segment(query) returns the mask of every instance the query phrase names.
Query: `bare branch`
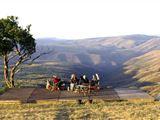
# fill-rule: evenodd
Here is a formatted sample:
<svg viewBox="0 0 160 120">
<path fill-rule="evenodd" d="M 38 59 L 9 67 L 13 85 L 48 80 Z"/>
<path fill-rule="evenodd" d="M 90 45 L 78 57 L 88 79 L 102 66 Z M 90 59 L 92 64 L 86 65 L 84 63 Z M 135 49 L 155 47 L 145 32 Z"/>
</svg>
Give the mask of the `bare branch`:
<svg viewBox="0 0 160 120">
<path fill-rule="evenodd" d="M 19 57 L 18 61 L 16 63 L 12 68 L 12 71 L 16 71 L 15 70 L 23 61 L 24 60 L 26 59 L 27 55 L 28 54 L 23 54 L 23 55 Z"/>
<path fill-rule="evenodd" d="M 37 56 L 31 60 L 30 64 L 31 64 L 36 60 L 42 56 L 48 54 L 52 53 L 53 51 L 52 49 L 52 51 L 41 53 Z M 54 53 L 56 53 L 55 51 Z"/>
<path fill-rule="evenodd" d="M 8 62 L 19 55 L 16 54 L 12 56 L 8 59 Z"/>
<path fill-rule="evenodd" d="M 44 52 L 44 53 L 40 53 L 40 55 L 37 56 L 31 60 L 31 55 L 25 55 L 25 56 L 21 56 L 13 68 L 11 69 L 15 71 L 15 73 L 18 73 L 21 70 L 21 68 L 20 69 L 17 69 L 20 64 L 30 60 L 32 61 L 29 63 L 29 65 L 33 64 L 33 62 L 42 56 L 47 54 L 49 54 L 53 52 L 53 50 L 52 51 Z M 54 52 L 54 55 L 56 52 Z M 17 69 L 17 70 L 16 70 Z"/>
<path fill-rule="evenodd" d="M 15 73 L 15 74 L 19 72 L 22 68 L 20 68 L 16 70 Z"/>
</svg>

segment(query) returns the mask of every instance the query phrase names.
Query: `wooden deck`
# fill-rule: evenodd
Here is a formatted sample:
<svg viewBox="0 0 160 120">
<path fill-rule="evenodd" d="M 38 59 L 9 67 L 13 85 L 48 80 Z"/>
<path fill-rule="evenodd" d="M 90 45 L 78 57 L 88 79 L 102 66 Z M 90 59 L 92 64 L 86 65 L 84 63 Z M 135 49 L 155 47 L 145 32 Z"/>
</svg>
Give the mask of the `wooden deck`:
<svg viewBox="0 0 160 120">
<path fill-rule="evenodd" d="M 152 100 L 150 101 L 154 100 L 154 98 L 150 96 L 150 95 L 143 91 L 138 89 L 134 89 L 124 88 L 117 88 L 119 89 L 115 89 L 115 90 L 120 98 L 120 99 L 125 100 L 141 99 L 144 100 Z"/>
<path fill-rule="evenodd" d="M 154 98 L 150 96 L 146 93 L 140 90 L 136 89 L 123 88 L 115 89 L 103 89 L 97 92 L 93 92 L 89 94 L 77 93 L 70 91 L 49 91 L 45 89 L 41 88 L 13 88 L 15 89 L 10 89 L 6 92 L 4 94 L 0 95 L 0 103 L 10 103 L 14 102 L 23 103 L 37 103 L 37 101 L 50 101 L 54 100 L 55 101 L 66 100 L 70 100 L 87 99 L 91 99 L 112 100 L 126 100 L 137 99 L 154 100 Z"/>
</svg>

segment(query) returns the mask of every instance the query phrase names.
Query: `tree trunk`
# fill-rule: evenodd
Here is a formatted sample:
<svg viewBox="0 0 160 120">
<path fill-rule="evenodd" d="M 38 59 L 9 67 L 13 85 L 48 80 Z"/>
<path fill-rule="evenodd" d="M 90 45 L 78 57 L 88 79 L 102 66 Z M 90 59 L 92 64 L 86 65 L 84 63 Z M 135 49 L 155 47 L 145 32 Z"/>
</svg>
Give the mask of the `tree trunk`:
<svg viewBox="0 0 160 120">
<path fill-rule="evenodd" d="M 9 64 L 8 66 L 9 62 L 8 56 L 5 52 L 3 56 L 4 58 L 3 57 L 4 63 L 4 79 L 6 83 L 6 85 L 10 88 L 11 88 L 15 87 L 14 82 L 14 78 L 16 70 L 20 64 L 24 62 L 25 60 L 29 60 L 26 58 L 28 57 L 27 54 L 25 54 L 22 56 L 20 56 L 19 60 L 16 62 L 14 66 L 10 68 L 10 73 L 9 70 Z"/>
<path fill-rule="evenodd" d="M 12 89 L 14 86 L 15 88 L 14 81 L 15 72 L 18 66 L 22 63 L 23 59 L 23 57 L 22 57 L 16 62 L 15 66 L 12 67 L 10 71 L 10 77 L 9 81 L 10 81 Z"/>
<path fill-rule="evenodd" d="M 11 87 L 15 87 L 14 82 L 15 69 L 14 71 L 13 67 L 10 72 L 10 79 Z"/>
<path fill-rule="evenodd" d="M 6 55 L 4 55 L 4 79 L 6 83 L 6 84 L 10 89 L 11 87 L 11 83 L 9 81 L 9 72 L 8 68 L 9 70 L 8 65 L 8 56 Z"/>
</svg>

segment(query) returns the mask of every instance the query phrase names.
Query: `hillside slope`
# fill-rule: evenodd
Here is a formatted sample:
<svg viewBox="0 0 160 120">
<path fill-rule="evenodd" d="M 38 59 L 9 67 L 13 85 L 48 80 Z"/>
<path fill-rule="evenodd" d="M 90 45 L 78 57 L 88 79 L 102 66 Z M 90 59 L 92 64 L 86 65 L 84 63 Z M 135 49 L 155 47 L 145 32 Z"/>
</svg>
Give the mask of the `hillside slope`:
<svg viewBox="0 0 160 120">
<path fill-rule="evenodd" d="M 160 93 L 160 50 L 155 50 L 138 57 L 133 58 L 125 63 L 124 66 L 125 74 L 132 75 L 132 78 L 136 80 L 140 84 L 137 84 L 137 86 L 147 91 L 152 95 L 156 95 Z"/>
<path fill-rule="evenodd" d="M 160 38 L 154 38 L 152 39 L 151 39 L 143 43 L 138 46 L 137 45 L 134 49 L 139 51 L 148 52 L 154 50 L 160 49 Z"/>
</svg>

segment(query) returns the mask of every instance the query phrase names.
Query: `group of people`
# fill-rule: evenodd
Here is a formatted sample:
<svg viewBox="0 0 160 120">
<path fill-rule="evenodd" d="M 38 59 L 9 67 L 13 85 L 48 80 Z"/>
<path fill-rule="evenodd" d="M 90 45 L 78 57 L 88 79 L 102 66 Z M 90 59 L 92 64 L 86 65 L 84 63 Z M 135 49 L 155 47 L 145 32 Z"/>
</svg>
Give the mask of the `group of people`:
<svg viewBox="0 0 160 120">
<path fill-rule="evenodd" d="M 76 87 L 77 86 L 90 86 L 88 85 L 93 86 L 99 86 L 99 79 L 100 81 L 99 76 L 98 74 L 93 75 L 91 80 L 88 79 L 86 75 L 80 76 L 79 80 L 76 75 L 77 74 L 72 74 L 71 77 L 70 81 L 70 85 L 69 89 L 73 91 Z"/>
<path fill-rule="evenodd" d="M 95 74 L 93 75 L 91 80 L 88 79 L 86 75 L 79 76 L 81 77 L 79 79 L 76 74 L 72 74 L 70 80 L 68 81 L 62 81 L 61 78 L 60 78 L 57 76 L 53 75 L 51 80 L 47 80 L 47 82 L 46 89 L 53 90 L 63 90 L 65 89 L 74 91 L 75 90 L 77 86 L 99 86 L 99 81 L 100 79 L 98 74 Z"/>
</svg>

